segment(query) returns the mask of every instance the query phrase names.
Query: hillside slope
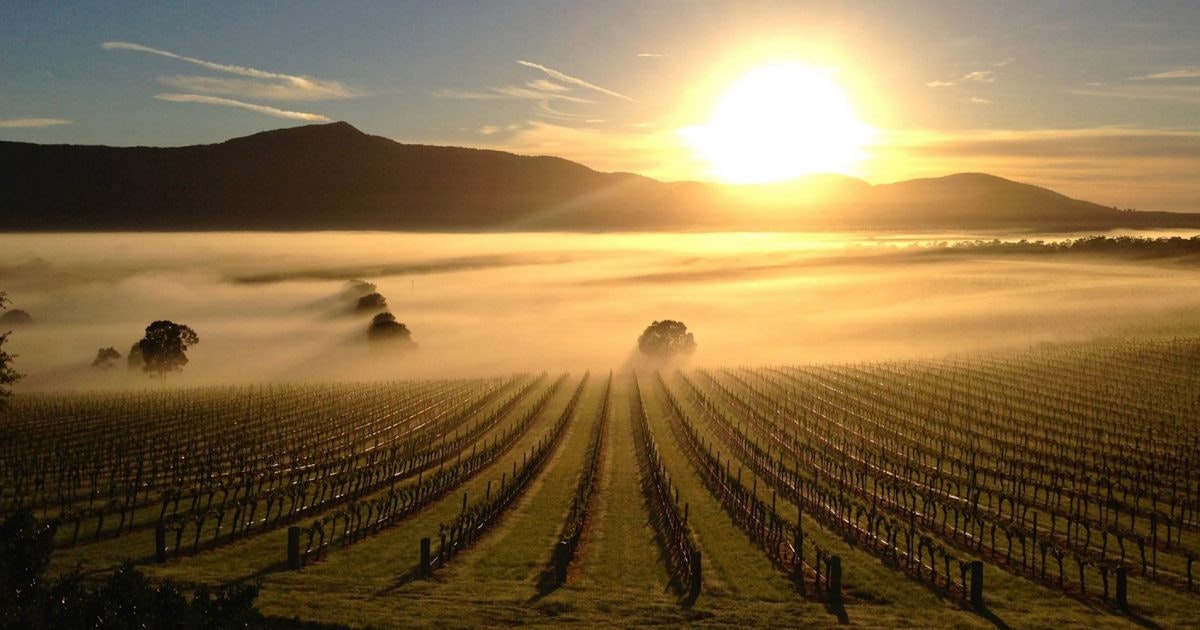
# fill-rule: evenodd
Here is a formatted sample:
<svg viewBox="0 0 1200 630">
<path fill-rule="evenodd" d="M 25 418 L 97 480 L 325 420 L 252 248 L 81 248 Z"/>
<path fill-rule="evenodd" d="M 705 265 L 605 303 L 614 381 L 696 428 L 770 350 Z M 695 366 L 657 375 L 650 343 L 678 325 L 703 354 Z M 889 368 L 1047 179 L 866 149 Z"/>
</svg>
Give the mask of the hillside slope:
<svg viewBox="0 0 1200 630">
<path fill-rule="evenodd" d="M 1009 227 L 1101 228 L 1128 225 L 1168 227 L 1200 226 L 1200 216 L 1163 213 L 1129 213 L 1069 198 L 1055 192 L 986 175 L 968 174 L 875 186 L 844 176 L 817 176 L 783 184 L 755 187 L 770 195 L 747 194 L 748 188 L 688 182 L 666 183 L 631 174 L 601 173 L 562 158 L 521 156 L 499 151 L 405 144 L 361 132 L 345 122 L 268 131 L 216 144 L 169 148 L 81 146 L 0 142 L 0 231 L 383 229 L 387 230 L 579 230 L 908 228 Z"/>
</svg>

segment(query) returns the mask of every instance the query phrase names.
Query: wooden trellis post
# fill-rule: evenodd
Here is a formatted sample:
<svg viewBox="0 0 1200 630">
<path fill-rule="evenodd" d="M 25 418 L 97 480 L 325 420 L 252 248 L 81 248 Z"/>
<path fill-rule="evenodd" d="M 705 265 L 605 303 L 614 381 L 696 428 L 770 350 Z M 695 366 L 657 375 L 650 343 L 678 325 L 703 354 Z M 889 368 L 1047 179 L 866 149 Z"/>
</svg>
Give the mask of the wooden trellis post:
<svg viewBox="0 0 1200 630">
<path fill-rule="evenodd" d="M 839 607 L 843 604 L 842 589 L 842 568 L 840 556 L 831 556 L 826 560 L 828 587 L 827 600 L 829 604 L 834 607 Z"/>
<path fill-rule="evenodd" d="M 970 571 L 971 575 L 970 588 L 970 603 L 972 607 L 978 610 L 984 608 L 983 591 L 983 571 L 984 567 L 982 561 L 977 560 L 970 562 Z"/>
<path fill-rule="evenodd" d="M 1128 611 L 1127 588 L 1128 568 L 1124 566 L 1119 566 L 1116 570 L 1116 602 L 1118 607 L 1123 611 Z"/>
<path fill-rule="evenodd" d="M 701 577 L 701 552 L 698 550 L 693 550 L 691 557 L 692 570 L 691 579 L 691 583 L 689 586 L 689 592 L 692 598 L 698 597 L 700 593 L 702 580 Z"/>
<path fill-rule="evenodd" d="M 301 567 L 300 548 L 300 527 L 296 526 L 292 526 L 288 528 L 287 550 L 287 556 L 288 568 L 291 570 L 297 570 Z"/>
<path fill-rule="evenodd" d="M 563 540 L 557 543 L 554 554 L 556 579 L 559 584 L 565 584 L 567 580 L 568 567 L 570 556 L 570 551 L 569 544 Z"/>
<path fill-rule="evenodd" d="M 155 562 L 160 564 L 165 563 L 167 559 L 166 550 L 166 528 L 164 522 L 158 521 L 155 526 Z"/>
<path fill-rule="evenodd" d="M 431 559 L 431 540 L 428 536 L 420 540 L 420 557 L 418 571 L 420 577 L 427 578 L 432 576 Z"/>
</svg>

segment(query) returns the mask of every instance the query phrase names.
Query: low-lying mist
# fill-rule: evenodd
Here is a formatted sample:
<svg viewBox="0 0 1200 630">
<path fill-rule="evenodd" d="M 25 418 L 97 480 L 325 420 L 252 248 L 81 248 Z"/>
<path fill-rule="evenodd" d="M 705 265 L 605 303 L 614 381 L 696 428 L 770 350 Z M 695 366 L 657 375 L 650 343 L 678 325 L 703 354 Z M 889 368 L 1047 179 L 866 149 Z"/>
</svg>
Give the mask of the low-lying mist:
<svg viewBox="0 0 1200 630">
<path fill-rule="evenodd" d="M 17 391 L 75 388 L 159 387 L 158 379 L 126 371 L 124 359 L 108 373 L 89 367 L 99 348 L 113 346 L 124 355 L 152 320 L 167 319 L 190 326 L 201 338 L 184 370 L 165 379 L 168 386 L 277 381 L 463 377 L 517 371 L 618 369 L 629 364 L 638 334 L 654 319 L 681 319 L 697 337 L 698 349 L 689 362 L 697 365 L 838 362 L 939 355 L 1122 334 L 1196 334 L 1200 329 L 1200 274 L 1197 267 L 1162 261 L 1138 263 L 1112 258 L 993 255 L 913 256 L 900 246 L 933 238 L 927 235 L 767 234 L 454 234 L 331 233 L 0 235 L 0 287 L 35 323 L 15 328 L 7 348 L 18 355 L 16 368 L 27 375 Z M 356 315 L 343 289 L 354 278 L 371 281 L 387 299 L 390 311 L 410 329 L 419 349 L 409 352 L 371 351 L 365 334 L 370 315 Z M 937 235 L 935 239 L 974 238 L 970 235 Z"/>
</svg>

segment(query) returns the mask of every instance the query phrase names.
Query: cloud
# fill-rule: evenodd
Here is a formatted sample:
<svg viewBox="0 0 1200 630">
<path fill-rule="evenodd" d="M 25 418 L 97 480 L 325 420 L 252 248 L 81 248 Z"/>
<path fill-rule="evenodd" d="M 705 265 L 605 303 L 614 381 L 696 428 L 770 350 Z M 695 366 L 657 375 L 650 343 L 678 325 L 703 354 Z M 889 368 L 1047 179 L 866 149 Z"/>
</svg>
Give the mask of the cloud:
<svg viewBox="0 0 1200 630">
<path fill-rule="evenodd" d="M 569 92 L 571 88 L 543 79 L 538 79 L 525 83 L 529 88 L 545 92 L 557 93 L 564 92 Z"/>
<path fill-rule="evenodd" d="M 632 172 L 668 180 L 692 179 L 704 170 L 705 166 L 697 160 L 691 150 L 672 129 L 639 129 L 625 132 L 608 129 L 569 126 L 565 124 L 540 120 L 531 120 L 509 135 L 493 143 L 475 146 L 527 155 L 552 155 L 584 164 L 599 171 L 620 172 Z"/>
<path fill-rule="evenodd" d="M 55 118 L 34 118 L 29 118 L 0 119 L 0 128 L 41 128 L 55 126 L 73 124 L 71 120 Z"/>
<path fill-rule="evenodd" d="M 467 90 L 461 90 L 446 88 L 441 88 L 432 90 L 428 94 L 437 98 L 472 100 L 496 100 L 510 98 L 495 92 L 487 92 Z"/>
<path fill-rule="evenodd" d="M 1154 84 L 1142 82 L 1134 85 L 1088 86 L 1064 90 L 1066 93 L 1085 96 L 1139 100 L 1164 101 L 1188 104 L 1200 104 L 1200 85 Z"/>
<path fill-rule="evenodd" d="M 189 75 L 159 76 L 158 83 L 184 91 L 197 93 L 231 95 L 267 100 L 282 101 L 320 101 L 346 97 L 331 96 L 325 90 L 316 90 L 290 83 Z"/>
<path fill-rule="evenodd" d="M 970 102 L 977 104 L 990 104 L 993 102 L 990 100 L 978 97 L 970 97 Z"/>
<path fill-rule="evenodd" d="M 581 103 L 592 103 L 593 101 L 579 97 L 553 92 L 549 92 L 517 86 L 507 86 L 496 88 L 488 88 L 492 91 L 498 94 L 516 99 L 543 100 L 560 100 Z"/>
<path fill-rule="evenodd" d="M 1007 57 L 993 64 L 993 67 L 997 67 L 997 68 L 1006 66 L 1015 61 L 1015 57 Z"/>
<path fill-rule="evenodd" d="M 546 101 L 551 100 L 559 100 L 580 103 L 590 103 L 595 102 L 590 100 L 565 94 L 541 91 L 521 86 L 488 87 L 486 91 L 443 89 L 434 90 L 429 93 L 433 96 L 439 98 L 470 100 L 502 100 L 506 99 Z"/>
<path fill-rule="evenodd" d="M 1200 78 L 1200 69 L 1196 68 L 1183 68 L 1146 75 L 1133 77 L 1131 78 L 1135 80 L 1164 80 L 1175 79 Z"/>
<path fill-rule="evenodd" d="M 950 87 L 955 85 L 955 83 L 946 81 L 935 80 L 924 83 L 927 87 L 936 88 L 946 87 Z"/>
<path fill-rule="evenodd" d="M 660 58 L 665 56 L 662 54 L 652 53 L 638 53 L 636 56 L 640 58 Z"/>
<path fill-rule="evenodd" d="M 199 103 L 235 107 L 275 117 L 313 122 L 331 122 L 330 118 L 319 114 L 284 110 L 274 107 L 244 102 L 227 98 L 192 94 L 162 93 L 154 96 L 155 99 L 180 103 Z"/>
<path fill-rule="evenodd" d="M 554 119 L 572 121 L 583 121 L 585 122 L 592 117 L 588 115 L 575 114 L 555 109 L 548 101 L 539 101 L 536 106 L 535 113 L 540 116 Z"/>
<path fill-rule="evenodd" d="M 1036 157 L 1040 155 L 1069 155 L 1083 157 L 1094 155 L 1101 158 L 1122 157 L 1183 157 L 1200 160 L 1200 132 L 1169 130 L 1152 130 L 1124 127 L 1096 127 L 1081 129 L 1013 130 L 968 132 L 959 134 L 932 134 L 922 138 L 906 138 L 903 142 L 926 147 L 929 152 L 956 157 L 977 156 Z"/>
<path fill-rule="evenodd" d="M 572 76 L 537 63 L 524 60 L 518 60 L 517 63 L 524 66 L 540 70 L 553 78 L 565 83 L 572 84 L 618 98 L 630 101 L 635 100 L 630 97 L 620 93 L 591 83 L 579 78 Z"/>
<path fill-rule="evenodd" d="M 274 72 L 248 67 L 219 63 L 181 55 L 167 51 L 129 42 L 109 41 L 101 45 L 106 50 L 125 50 L 156 55 L 185 62 L 211 70 L 249 78 L 255 81 L 240 80 L 226 80 L 195 76 L 176 76 L 159 78 L 164 84 L 190 91 L 237 95 L 255 98 L 266 98 L 274 100 L 326 100 L 352 98 L 361 95 L 339 82 Z"/>
<path fill-rule="evenodd" d="M 983 71 L 973 71 L 963 76 L 963 80 L 984 83 L 990 83 L 994 82 L 993 71 L 987 70 Z"/>
<path fill-rule="evenodd" d="M 485 125 L 475 130 L 479 133 L 483 135 L 492 135 L 497 133 L 501 131 L 501 127 L 493 125 Z"/>
</svg>

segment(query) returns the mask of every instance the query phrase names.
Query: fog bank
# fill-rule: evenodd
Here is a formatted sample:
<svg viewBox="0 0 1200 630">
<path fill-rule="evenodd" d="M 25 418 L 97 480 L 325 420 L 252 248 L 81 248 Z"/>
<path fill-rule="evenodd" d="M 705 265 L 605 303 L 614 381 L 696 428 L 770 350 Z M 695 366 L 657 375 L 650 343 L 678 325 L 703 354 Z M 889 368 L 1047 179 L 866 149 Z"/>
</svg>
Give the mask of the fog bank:
<svg viewBox="0 0 1200 630">
<path fill-rule="evenodd" d="M 9 344 L 26 379 L 17 390 L 159 386 L 156 380 L 120 368 L 104 374 L 89 367 L 99 347 L 113 346 L 124 355 L 152 320 L 167 319 L 190 326 L 201 336 L 184 371 L 167 379 L 168 386 L 307 380 L 361 380 L 489 375 L 516 371 L 618 369 L 627 363 L 638 334 L 654 319 L 682 319 L 695 334 L 699 347 L 691 362 L 700 365 L 828 362 L 928 356 L 1119 334 L 1194 334 L 1200 331 L 1200 276 L 1195 267 L 1091 258 L 1072 260 L 979 255 L 938 259 L 902 255 L 892 246 L 930 239 L 930 235 L 762 234 L 473 234 L 310 233 L 124 234 L 0 235 L 0 288 L 36 322 L 14 330 Z M 341 290 L 352 277 L 375 283 L 399 321 L 407 325 L 420 348 L 409 354 L 370 352 L 365 338 L 369 316 L 354 316 Z"/>
</svg>

